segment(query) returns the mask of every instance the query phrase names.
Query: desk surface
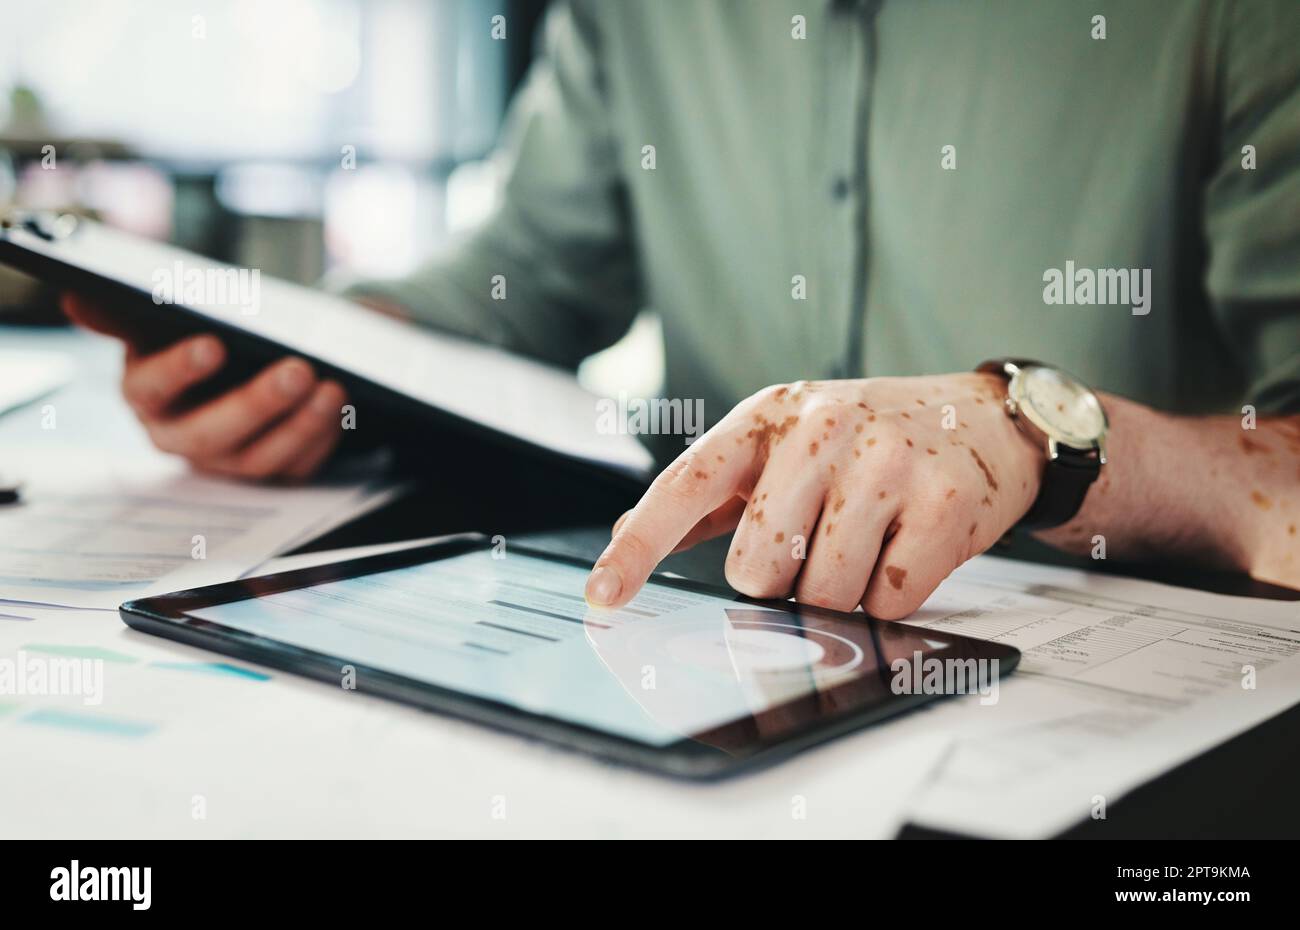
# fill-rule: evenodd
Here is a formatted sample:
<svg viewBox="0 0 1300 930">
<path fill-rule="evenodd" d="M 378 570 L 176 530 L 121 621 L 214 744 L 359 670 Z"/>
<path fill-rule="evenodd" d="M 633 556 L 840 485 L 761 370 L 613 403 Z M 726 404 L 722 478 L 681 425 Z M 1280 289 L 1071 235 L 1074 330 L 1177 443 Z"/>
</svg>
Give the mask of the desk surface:
<svg viewBox="0 0 1300 930">
<path fill-rule="evenodd" d="M 1074 838 L 1197 838 L 1294 837 L 1300 834 L 1300 799 L 1294 789 L 1295 772 L 1300 769 L 1300 705 L 1153 780 L 1114 804 L 1107 821 L 1085 821 L 1063 835 Z M 408 497 L 342 527 L 303 548 L 313 550 L 377 543 L 469 529 L 516 535 L 551 523 L 559 515 L 579 511 L 562 500 L 536 501 L 530 508 L 507 507 L 497 495 L 447 494 L 418 486 Z M 1205 572 L 1178 565 L 1137 566 L 1073 560 L 1027 541 L 1006 554 L 1059 564 L 1072 564 L 1223 593 L 1296 600 L 1300 612 L 1300 592 L 1260 584 L 1242 576 Z M 54 348 L 73 353 L 86 362 L 82 382 L 106 380 L 113 367 L 102 364 L 108 347 L 81 334 L 25 331 L 0 326 L 0 339 L 6 347 Z M 670 558 L 663 568 L 702 580 L 725 584 L 721 571 L 728 541 L 722 538 Z M 608 541 L 608 529 L 578 527 L 530 535 L 531 541 L 593 559 Z M 99 423 L 95 432 L 116 446 L 126 438 L 113 433 L 113 424 Z M 901 836 L 921 838 L 947 835 L 907 826 Z"/>
<path fill-rule="evenodd" d="M 1062 835 L 1066 838 L 1293 838 L 1300 835 L 1300 798 L 1294 789 L 1295 773 L 1300 770 L 1300 706 L 1296 707 L 1141 786 L 1114 804 L 1106 821 L 1085 820 Z M 408 497 L 338 529 L 302 548 L 313 551 L 472 529 L 511 533 L 510 522 L 521 517 L 492 511 L 447 513 L 445 496 L 419 488 Z M 1300 612 L 1300 592 L 1258 582 L 1241 575 L 1203 571 L 1179 565 L 1142 566 L 1106 562 L 1102 570 L 1219 593 L 1293 600 Z M 667 559 L 662 568 L 707 582 L 725 584 L 722 568 L 729 540 L 723 537 Z M 541 546 L 594 560 L 609 540 L 607 528 L 581 528 L 526 534 L 529 540 Z M 1098 562 L 1068 557 L 1029 540 L 1017 542 L 1006 554 L 1038 561 L 1098 570 Z M 951 838 L 948 834 L 908 825 L 900 835 L 904 838 Z"/>
</svg>

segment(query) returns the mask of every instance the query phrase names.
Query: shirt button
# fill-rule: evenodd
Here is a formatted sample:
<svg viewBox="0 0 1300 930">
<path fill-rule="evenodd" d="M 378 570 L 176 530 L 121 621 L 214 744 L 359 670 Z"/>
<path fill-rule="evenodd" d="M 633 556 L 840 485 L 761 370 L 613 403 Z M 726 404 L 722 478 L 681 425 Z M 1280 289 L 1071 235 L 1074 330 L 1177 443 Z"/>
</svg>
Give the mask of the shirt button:
<svg viewBox="0 0 1300 930">
<path fill-rule="evenodd" d="M 848 197 L 851 191 L 851 186 L 849 181 L 845 176 L 841 176 L 834 179 L 832 183 L 830 192 L 833 199 L 837 201 L 843 201 Z"/>
</svg>

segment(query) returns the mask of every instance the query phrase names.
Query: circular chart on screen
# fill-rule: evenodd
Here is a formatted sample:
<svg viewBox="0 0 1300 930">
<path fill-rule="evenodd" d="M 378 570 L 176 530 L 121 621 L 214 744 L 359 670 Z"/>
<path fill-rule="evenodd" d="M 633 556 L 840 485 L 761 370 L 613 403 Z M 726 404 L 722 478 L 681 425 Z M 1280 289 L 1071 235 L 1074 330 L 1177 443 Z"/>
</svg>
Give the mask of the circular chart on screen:
<svg viewBox="0 0 1300 930">
<path fill-rule="evenodd" d="M 626 646 L 646 662 L 662 656 L 679 665 L 732 673 L 781 674 L 808 674 L 812 672 L 848 672 L 860 665 L 865 657 L 862 648 L 841 635 L 805 626 L 799 619 L 778 612 L 752 609 L 728 609 L 726 621 L 695 619 L 644 627 L 633 632 Z"/>
</svg>

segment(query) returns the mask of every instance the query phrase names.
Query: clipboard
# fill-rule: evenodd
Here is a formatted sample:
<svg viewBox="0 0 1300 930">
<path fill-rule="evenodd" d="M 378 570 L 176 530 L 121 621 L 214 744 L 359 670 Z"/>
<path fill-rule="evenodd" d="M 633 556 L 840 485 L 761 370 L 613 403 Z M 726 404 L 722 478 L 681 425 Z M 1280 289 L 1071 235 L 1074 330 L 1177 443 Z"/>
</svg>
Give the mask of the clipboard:
<svg viewBox="0 0 1300 930">
<path fill-rule="evenodd" d="M 596 396 L 582 388 L 570 372 L 488 346 L 378 314 L 343 298 L 226 264 L 69 215 L 18 212 L 0 223 L 0 262 L 62 290 L 76 291 L 100 302 L 145 336 L 147 347 L 161 347 L 187 335 L 212 331 L 227 345 L 229 365 L 206 389 L 211 392 L 246 379 L 266 365 L 290 353 L 308 360 L 320 376 L 336 379 L 346 388 L 358 432 L 431 458 L 455 455 L 513 475 L 527 468 L 535 486 L 551 478 L 578 477 L 592 494 L 609 493 L 620 501 L 635 500 L 653 477 L 654 458 L 632 435 L 600 432 Z"/>
</svg>

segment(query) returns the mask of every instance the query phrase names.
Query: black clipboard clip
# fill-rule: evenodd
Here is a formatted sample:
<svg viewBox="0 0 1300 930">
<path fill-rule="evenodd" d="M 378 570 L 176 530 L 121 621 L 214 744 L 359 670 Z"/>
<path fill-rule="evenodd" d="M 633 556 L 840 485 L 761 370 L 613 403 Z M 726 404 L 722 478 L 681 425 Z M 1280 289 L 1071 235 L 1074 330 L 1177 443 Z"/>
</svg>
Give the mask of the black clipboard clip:
<svg viewBox="0 0 1300 930">
<path fill-rule="evenodd" d="M 61 214 L 48 211 L 37 212 L 14 210 L 0 219 L 0 229 L 21 229 L 48 241 L 55 241 L 67 238 L 77 229 L 78 219 L 75 215 L 66 213 Z"/>
</svg>

